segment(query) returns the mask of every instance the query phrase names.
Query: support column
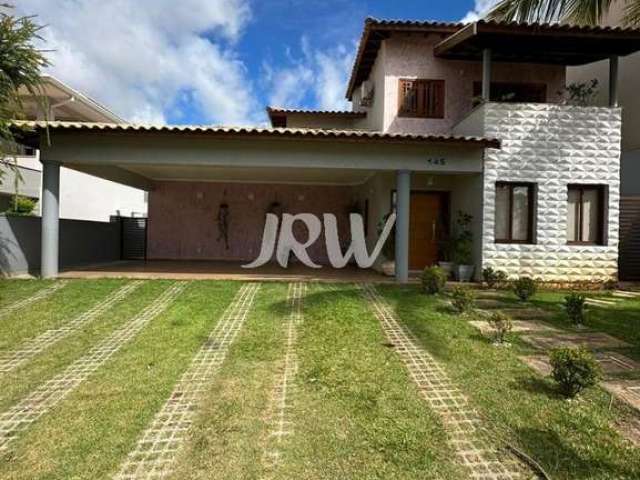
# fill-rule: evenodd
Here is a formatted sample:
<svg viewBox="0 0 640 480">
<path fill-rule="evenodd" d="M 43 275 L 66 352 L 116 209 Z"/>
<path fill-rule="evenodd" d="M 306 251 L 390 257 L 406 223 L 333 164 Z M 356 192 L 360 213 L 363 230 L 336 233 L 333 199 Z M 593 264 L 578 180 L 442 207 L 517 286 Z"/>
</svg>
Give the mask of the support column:
<svg viewBox="0 0 640 480">
<path fill-rule="evenodd" d="M 409 263 L 409 237 L 411 172 L 406 170 L 397 171 L 396 188 L 396 208 L 395 243 L 395 270 L 396 280 L 399 284 L 408 282 Z"/>
<path fill-rule="evenodd" d="M 618 89 L 619 67 L 619 56 L 611 56 L 609 60 L 609 107 L 618 107 Z"/>
<path fill-rule="evenodd" d="M 54 278 L 58 275 L 59 265 L 59 195 L 60 173 L 60 163 L 51 161 L 43 160 L 42 183 L 42 207 L 41 228 L 41 274 L 42 278 Z"/>
<path fill-rule="evenodd" d="M 492 57 L 491 50 L 487 48 L 483 49 L 482 76 L 482 98 L 484 102 L 490 102 L 490 95 L 491 79 L 492 75 L 491 71 L 492 67 Z"/>
</svg>

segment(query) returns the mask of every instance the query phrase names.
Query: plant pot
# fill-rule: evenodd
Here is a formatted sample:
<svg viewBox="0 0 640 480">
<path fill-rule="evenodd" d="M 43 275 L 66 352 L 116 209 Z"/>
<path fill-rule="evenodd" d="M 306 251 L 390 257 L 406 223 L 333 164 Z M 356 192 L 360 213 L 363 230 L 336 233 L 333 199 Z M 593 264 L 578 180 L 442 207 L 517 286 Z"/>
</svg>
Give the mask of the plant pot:
<svg viewBox="0 0 640 480">
<path fill-rule="evenodd" d="M 452 262 L 444 261 L 440 261 L 439 263 L 438 261 L 438 265 L 446 274 L 448 279 L 452 277 L 453 275 L 454 267 L 454 263 Z"/>
<path fill-rule="evenodd" d="M 474 265 L 457 265 L 456 272 L 457 280 L 461 282 L 470 282 L 473 276 L 474 270 Z"/>
<path fill-rule="evenodd" d="M 383 262 L 382 262 L 380 267 L 384 275 L 389 276 L 394 276 L 395 274 L 395 261 L 391 260 L 387 260 Z"/>
</svg>

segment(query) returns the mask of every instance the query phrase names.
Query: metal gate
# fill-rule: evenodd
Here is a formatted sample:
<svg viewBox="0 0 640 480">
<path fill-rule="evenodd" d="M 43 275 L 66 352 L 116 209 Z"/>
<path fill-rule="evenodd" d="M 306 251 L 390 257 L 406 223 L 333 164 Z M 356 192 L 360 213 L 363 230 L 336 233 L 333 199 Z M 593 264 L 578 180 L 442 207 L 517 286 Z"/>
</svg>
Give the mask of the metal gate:
<svg viewBox="0 0 640 480">
<path fill-rule="evenodd" d="M 622 280 L 635 281 L 640 280 L 640 196 L 626 196 L 621 198 L 620 207 L 620 230 L 619 259 L 619 278 Z"/>
<path fill-rule="evenodd" d="M 146 260 L 147 252 L 147 218 L 124 217 L 120 217 L 121 233 L 121 260 Z"/>
</svg>

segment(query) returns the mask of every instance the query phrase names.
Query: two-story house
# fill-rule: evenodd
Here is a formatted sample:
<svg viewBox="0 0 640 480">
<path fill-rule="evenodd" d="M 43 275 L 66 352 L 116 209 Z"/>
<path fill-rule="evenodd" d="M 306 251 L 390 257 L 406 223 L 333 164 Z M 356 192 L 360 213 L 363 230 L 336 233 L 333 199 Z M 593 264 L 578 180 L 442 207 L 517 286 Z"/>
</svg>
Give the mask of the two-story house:
<svg viewBox="0 0 640 480">
<path fill-rule="evenodd" d="M 146 192 L 68 168 L 61 168 L 61 184 L 60 217 L 68 219 L 102 221 L 109 221 L 111 216 L 146 216 L 147 207 Z M 52 76 L 44 75 L 42 79 L 42 98 L 33 98 L 27 91 L 22 92 L 25 113 L 28 119 L 38 120 L 88 122 L 124 123 L 124 120 L 96 101 Z M 40 213 L 41 201 L 42 164 L 39 159 L 39 150 L 34 148 L 25 148 L 20 156 L 0 162 L 0 167 L 5 173 L 0 186 L 0 212 L 7 210 L 13 197 L 16 193 L 37 200 L 35 214 Z M 9 161 L 13 166 L 6 165 Z"/>
<path fill-rule="evenodd" d="M 640 50 L 640 31 L 477 21 L 470 24 L 366 20 L 347 90 L 353 109 L 346 112 L 308 111 L 270 107 L 271 128 L 124 125 L 53 122 L 49 127 L 53 144 L 42 147 L 49 204 L 43 215 L 43 273 L 48 276 L 57 274 L 56 206 L 59 164 L 69 164 L 149 191 L 148 259 L 250 261 L 259 254 L 266 212 L 335 214 L 345 249 L 349 242 L 348 219 L 350 211 L 363 214 L 369 247 L 376 243 L 380 221 L 395 210 L 395 274 L 398 281 L 406 281 L 410 272 L 435 263 L 449 255 L 448 240 L 455 233 L 458 211 L 471 216 L 472 259 L 477 277 L 485 266 L 504 270 L 511 276 L 529 275 L 548 281 L 595 281 L 616 278 L 618 268 L 621 112 L 616 103 L 617 58 Z M 607 107 L 568 106 L 563 100 L 567 67 L 602 60 L 611 62 L 612 85 Z M 320 265 L 328 263 L 322 235 L 309 241 L 308 255 Z M 37 133 L 24 141 L 37 146 L 43 125 L 36 123 Z M 310 232 L 300 227 L 301 240 Z"/>
</svg>

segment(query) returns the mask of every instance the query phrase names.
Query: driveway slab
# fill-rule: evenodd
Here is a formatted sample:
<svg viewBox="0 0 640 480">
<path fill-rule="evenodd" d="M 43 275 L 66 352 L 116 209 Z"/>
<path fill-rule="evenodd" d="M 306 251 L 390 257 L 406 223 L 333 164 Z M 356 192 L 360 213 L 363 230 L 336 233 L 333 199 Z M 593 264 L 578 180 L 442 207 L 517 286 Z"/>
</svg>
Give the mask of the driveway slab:
<svg viewBox="0 0 640 480">
<path fill-rule="evenodd" d="M 533 334 L 525 335 L 521 338 L 536 348 L 543 350 L 549 350 L 554 348 L 567 347 L 584 347 L 591 350 L 614 348 L 621 348 L 630 347 L 631 345 L 610 335 L 603 333 L 596 332 L 594 333 L 557 333 L 550 335 Z"/>
<path fill-rule="evenodd" d="M 635 409 L 640 412 L 640 379 L 633 380 L 609 380 L 602 383 L 603 388 L 604 388 L 621 400 L 625 402 Z"/>
<path fill-rule="evenodd" d="M 605 351 L 596 353 L 595 356 L 596 360 L 603 370 L 604 374 L 608 377 L 622 373 L 636 372 L 640 372 L 640 363 L 637 362 L 621 354 L 614 352 Z M 529 356 L 522 356 L 518 358 L 541 375 L 546 376 L 551 374 L 552 369 L 547 355 L 533 355 Z"/>
<path fill-rule="evenodd" d="M 552 326 L 539 321 L 521 320 L 512 320 L 513 327 L 512 332 L 520 333 L 527 332 L 536 332 L 559 333 L 561 331 Z M 488 321 L 481 320 L 477 321 L 470 321 L 469 323 L 480 331 L 484 335 L 493 335 L 496 331 Z"/>
</svg>

